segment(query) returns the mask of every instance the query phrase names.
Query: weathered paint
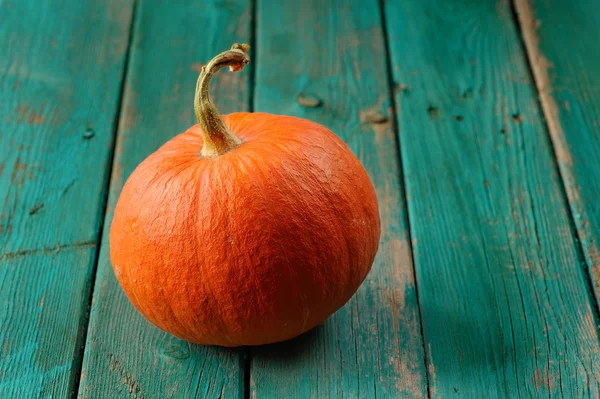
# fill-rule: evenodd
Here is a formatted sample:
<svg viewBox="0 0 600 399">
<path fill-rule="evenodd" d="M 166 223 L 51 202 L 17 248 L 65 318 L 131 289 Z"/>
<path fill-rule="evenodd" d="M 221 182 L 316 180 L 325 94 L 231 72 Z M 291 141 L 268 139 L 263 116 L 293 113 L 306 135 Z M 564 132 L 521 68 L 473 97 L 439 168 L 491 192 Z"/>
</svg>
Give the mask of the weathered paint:
<svg viewBox="0 0 600 399">
<path fill-rule="evenodd" d="M 43 2 L 25 0 L 0 3 L 0 94 L 0 119 L 2 126 L 0 138 L 0 248 L 3 253 L 42 249 L 96 239 L 100 224 L 107 169 L 113 143 L 115 119 L 117 112 L 132 4 L 128 1 L 92 1 L 74 5 L 68 1 L 55 0 Z M 85 137 L 88 131 L 94 131 L 94 137 Z"/>
<path fill-rule="evenodd" d="M 25 255 L 0 259 L 0 290 L 1 294 L 0 321 L 2 328 L 0 332 L 0 398 L 66 397 L 74 391 L 81 361 L 85 327 L 87 320 L 83 316 L 87 309 L 95 245 L 84 244 L 58 249 L 31 252 Z M 82 272 L 74 273 L 72 267 L 79 267 Z"/>
<path fill-rule="evenodd" d="M 384 40 L 377 2 L 281 2 L 258 0 L 257 49 L 251 49 L 252 66 L 257 65 L 256 110 L 306 117 L 331 127 L 360 157 L 378 189 L 383 227 L 380 254 L 371 274 L 352 301 L 322 326 L 291 342 L 252 349 L 249 387 L 245 387 L 246 358 L 241 351 L 193 346 L 159 331 L 134 311 L 113 277 L 106 244 L 102 247 L 79 396 L 85 397 L 239 397 L 249 390 L 253 397 L 447 397 L 597 397 L 599 393 L 597 318 L 558 175 L 513 16 L 507 2 L 384 1 L 384 6 L 409 209 L 413 238 L 410 242 L 394 134 Z M 88 301 L 127 42 L 132 2 L 2 1 L 0 5 L 0 265 L 0 397 L 64 397 L 76 392 Z M 195 80 L 203 62 L 235 42 L 249 42 L 251 21 L 249 1 L 214 2 L 139 0 L 139 13 L 119 132 L 106 224 L 124 180 L 138 163 L 161 144 L 194 122 L 192 103 Z M 599 216 L 597 178 L 600 164 L 596 41 L 600 14 L 592 1 L 515 1 L 548 128 L 585 258 L 597 277 Z M 215 75 L 219 107 L 227 112 L 248 109 L 250 73 Z M 410 245 L 415 253 L 425 340 L 421 337 Z"/>
<path fill-rule="evenodd" d="M 21 0 L 17 1 L 0 1 L 0 350 L 0 398 L 67 397 L 75 390 L 81 362 L 97 240 L 101 223 L 115 126 L 128 41 L 132 2 L 92 0 L 83 2 Z"/>
<path fill-rule="evenodd" d="M 175 338 L 153 326 L 140 315 L 129 302 L 115 279 L 108 255 L 108 230 L 116 201 L 125 180 L 139 163 L 162 144 L 195 123 L 193 101 L 199 64 L 206 62 L 219 52 L 228 49 L 232 43 L 248 40 L 251 22 L 249 1 L 207 1 L 179 0 L 175 1 L 139 0 L 116 149 L 103 238 L 79 394 L 82 398 L 97 397 L 180 398 L 184 397 L 215 398 L 233 398 L 243 393 L 245 362 L 240 350 L 196 346 Z M 211 85 L 215 90 L 214 99 L 223 113 L 248 110 L 250 67 L 239 75 L 225 72 L 215 75 Z"/>
<path fill-rule="evenodd" d="M 600 45 L 600 10 L 597 3 L 583 0 L 568 2 L 555 0 L 549 1 L 517 0 L 515 4 L 528 53 L 554 149 L 585 257 L 591 273 L 597 300 L 600 293 L 600 187 L 598 183 L 600 176 L 600 76 L 600 54 L 597 50 Z"/>
<path fill-rule="evenodd" d="M 431 0 L 418 2 L 385 2 L 385 9 L 394 80 L 410 89 L 396 93 L 399 112 L 398 121 L 412 235 L 419 243 L 413 246 L 420 305 L 430 373 L 431 397 L 462 395 L 473 397 L 599 397 L 600 355 L 594 305 L 571 225 L 568 210 L 523 50 L 508 2 L 437 1 Z"/>
</svg>

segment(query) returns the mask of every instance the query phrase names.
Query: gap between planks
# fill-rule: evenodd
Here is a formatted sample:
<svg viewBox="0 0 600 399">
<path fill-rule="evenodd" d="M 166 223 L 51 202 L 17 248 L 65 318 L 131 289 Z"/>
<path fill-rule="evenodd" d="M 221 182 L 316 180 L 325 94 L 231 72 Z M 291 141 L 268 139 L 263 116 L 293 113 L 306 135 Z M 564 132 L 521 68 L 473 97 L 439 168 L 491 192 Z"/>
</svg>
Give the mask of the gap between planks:
<svg viewBox="0 0 600 399">
<path fill-rule="evenodd" d="M 400 146 L 400 136 L 397 113 L 398 107 L 395 94 L 395 83 L 392 74 L 392 62 L 390 54 L 390 50 L 388 29 L 385 17 L 385 13 L 384 0 L 378 1 L 382 33 L 384 44 L 385 65 L 386 69 L 388 85 L 388 90 L 391 107 L 392 129 L 396 138 L 396 149 L 399 166 L 400 193 L 404 200 L 404 212 L 406 220 L 407 231 L 406 231 L 410 257 L 412 263 L 411 268 L 415 289 L 415 296 L 416 304 L 419 314 L 419 332 L 421 336 L 421 347 L 425 373 L 426 393 L 428 398 L 432 399 L 433 397 L 430 387 L 430 364 L 425 345 L 425 338 L 423 324 L 423 316 L 422 309 L 420 304 L 419 289 L 416 273 L 412 233 L 412 227 L 410 215 L 408 208 L 408 198 L 406 190 L 404 167 Z"/>
</svg>

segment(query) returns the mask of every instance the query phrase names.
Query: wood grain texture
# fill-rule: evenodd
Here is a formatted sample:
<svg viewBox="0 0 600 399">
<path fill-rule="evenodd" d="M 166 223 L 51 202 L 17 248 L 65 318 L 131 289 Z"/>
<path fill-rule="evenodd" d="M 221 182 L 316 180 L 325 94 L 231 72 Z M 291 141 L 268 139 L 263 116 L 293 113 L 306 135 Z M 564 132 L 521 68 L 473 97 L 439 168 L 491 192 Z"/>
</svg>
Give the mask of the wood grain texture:
<svg viewBox="0 0 600 399">
<path fill-rule="evenodd" d="M 0 88 L 1 92 L 0 117 L 2 123 L 0 139 L 0 247 L 4 253 L 33 250 L 96 240 L 102 216 L 100 212 L 105 189 L 106 173 L 111 149 L 130 20 L 131 1 L 92 1 L 74 4 L 66 0 L 38 1 L 28 0 L 15 2 L 3 1 L 0 5 Z"/>
<path fill-rule="evenodd" d="M 83 339 L 98 235 L 102 218 L 110 158 L 128 40 L 132 2 L 91 0 L 84 2 L 57 0 L 39 2 L 34 0 L 6 1 L 0 1 L 0 162 L 0 346 L 0 396 L 4 398 L 65 397 L 73 391 L 81 363 Z"/>
<path fill-rule="evenodd" d="M 587 0 L 569 1 L 561 0 L 539 1 L 517 0 L 515 5 L 550 134 L 586 260 L 592 274 L 597 298 L 600 298 L 600 187 L 598 183 L 600 176 L 600 73 L 600 9 L 597 2 Z"/>
<path fill-rule="evenodd" d="M 432 397 L 582 397 L 597 398 L 600 394 L 600 353 L 595 310 L 585 268 L 570 223 L 568 210 L 533 86 L 508 2 L 430 1 L 385 2 L 385 8 L 394 78 L 399 88 L 396 98 L 400 111 L 398 119 L 416 269 Z"/>
<path fill-rule="evenodd" d="M 0 341 L 2 345 L 0 355 L 0 398 L 68 397 L 76 389 L 74 385 L 81 361 L 85 322 L 83 315 L 87 309 L 95 248 L 94 243 L 63 248 L 32 252 L 26 256 L 1 257 L 0 278 Z M 82 270 L 73 273 L 75 267 Z"/>
<path fill-rule="evenodd" d="M 358 156 L 371 177 L 379 198 L 382 223 L 382 235 L 379 252 L 371 272 L 353 299 L 320 327 L 292 341 L 252 349 L 250 395 L 257 398 L 379 398 L 424 397 L 426 393 L 426 381 L 418 311 L 401 185 L 396 139 L 393 129 L 384 40 L 377 1 L 323 1 L 285 2 L 261 0 L 257 4 L 257 39 L 258 57 L 255 92 L 255 108 L 259 111 L 303 117 L 325 125 L 342 138 Z"/>
<path fill-rule="evenodd" d="M 181 0 L 166 2 L 158 0 L 139 0 L 132 46 L 111 182 L 105 232 L 102 243 L 79 394 L 81 398 L 118 398 L 123 397 L 154 398 L 234 398 L 243 394 L 244 362 L 239 350 L 196 346 L 170 336 L 149 323 L 130 304 L 117 282 L 110 264 L 108 242 L 108 232 L 114 206 L 125 180 L 141 161 L 165 142 L 195 123 L 193 105 L 193 97 L 197 78 L 203 63 L 235 43 L 250 40 L 251 13 L 249 1 L 207 1 Z M 223 113 L 248 110 L 250 73 L 248 69 L 238 75 L 223 71 L 214 77 L 212 84 L 217 105 Z"/>
</svg>

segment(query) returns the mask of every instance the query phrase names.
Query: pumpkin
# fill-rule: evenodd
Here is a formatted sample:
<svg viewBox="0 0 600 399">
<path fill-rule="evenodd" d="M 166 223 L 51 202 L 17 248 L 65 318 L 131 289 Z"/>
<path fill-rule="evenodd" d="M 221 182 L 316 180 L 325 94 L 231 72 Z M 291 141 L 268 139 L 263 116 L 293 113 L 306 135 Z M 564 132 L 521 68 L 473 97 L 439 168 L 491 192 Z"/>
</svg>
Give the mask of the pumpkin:
<svg viewBox="0 0 600 399">
<path fill-rule="evenodd" d="M 320 324 L 353 296 L 372 266 L 380 237 L 380 222 L 376 194 L 367 173 L 343 141 L 322 125 L 300 118 L 262 113 L 236 113 L 221 116 L 209 97 L 209 82 L 214 73 L 226 65 L 238 72 L 249 62 L 247 45 L 235 45 L 210 61 L 200 72 L 194 103 L 198 124 L 173 138 L 142 162 L 127 180 L 116 206 L 110 232 L 110 256 L 115 274 L 130 301 L 152 323 L 171 334 L 194 343 L 225 346 L 258 345 L 290 339 Z"/>
</svg>

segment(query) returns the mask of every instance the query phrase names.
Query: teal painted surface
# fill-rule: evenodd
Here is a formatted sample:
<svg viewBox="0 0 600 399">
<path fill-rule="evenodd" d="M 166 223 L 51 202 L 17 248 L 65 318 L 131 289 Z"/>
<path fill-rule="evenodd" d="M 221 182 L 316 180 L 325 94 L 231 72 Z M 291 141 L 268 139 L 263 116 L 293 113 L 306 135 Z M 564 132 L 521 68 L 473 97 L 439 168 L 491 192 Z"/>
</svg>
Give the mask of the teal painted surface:
<svg viewBox="0 0 600 399">
<path fill-rule="evenodd" d="M 600 298 L 600 185 L 600 71 L 600 8 L 597 2 L 586 0 L 571 1 L 552 0 L 548 1 L 517 1 L 517 7 L 526 26 L 528 51 L 542 95 L 545 115 L 549 122 L 550 132 L 582 246 L 595 283 L 596 297 Z"/>
<path fill-rule="evenodd" d="M 419 2 L 385 2 L 385 8 L 394 80 L 408 88 L 396 92 L 403 169 L 405 176 L 419 296 L 432 397 L 593 397 L 600 396 L 600 354 L 593 298 L 570 223 L 568 210 L 533 85 L 508 3 L 504 2 L 440 1 L 428 0 Z"/>
<path fill-rule="evenodd" d="M 359 157 L 373 181 L 379 198 L 382 221 L 382 236 L 378 256 L 371 272 L 353 299 L 320 327 L 294 340 L 284 343 L 251 349 L 250 387 L 253 398 L 376 398 L 424 397 L 426 393 L 426 380 L 417 304 L 400 177 L 399 165 L 387 75 L 384 40 L 377 1 L 320 1 L 286 2 L 260 0 L 257 4 L 257 68 L 255 92 L 255 109 L 260 111 L 304 117 L 323 124 L 341 137 Z"/>
<path fill-rule="evenodd" d="M 131 1 L 100 1 L 74 2 L 63 0 L 39 1 L 24 0 L 15 2 L 3 1 L 0 5 L 0 119 L 2 123 L 0 138 L 0 247 L 4 254 L 95 241 L 102 216 L 100 212 L 103 201 L 104 182 L 113 140 L 114 122 L 117 109 L 130 17 Z M 85 138 L 89 130 L 94 137 Z"/>
<path fill-rule="evenodd" d="M 131 6 L 131 1 L 6 1 L 0 1 L 0 346 L 0 398 L 66 397 L 74 390 L 81 359 L 96 243 L 101 220 L 115 123 L 126 52 Z"/>
<path fill-rule="evenodd" d="M 0 357 L 0 398 L 11 398 L 66 397 L 76 390 L 75 382 L 82 354 L 80 350 L 84 342 L 84 321 L 81 316 L 87 309 L 92 268 L 96 246 L 90 244 L 70 247 L 60 250 L 39 251 L 22 256 L 0 258 L 0 322 L 2 327 L 0 333 L 1 352 Z M 73 267 L 81 268 L 81 272 L 73 272 Z"/>
<path fill-rule="evenodd" d="M 194 124 L 193 98 L 197 76 L 203 63 L 235 42 L 248 41 L 250 34 L 251 17 L 249 1 L 233 1 L 228 2 L 181 0 L 167 2 L 156 0 L 139 0 L 115 157 L 100 257 L 79 395 L 83 398 L 119 398 L 123 397 L 168 398 L 235 398 L 243 393 L 244 363 L 240 350 L 195 346 L 168 335 L 149 323 L 133 308 L 116 281 L 109 259 L 108 232 L 114 206 L 125 180 L 142 160 L 168 140 Z M 222 71 L 212 80 L 217 104 L 224 113 L 248 109 L 250 68 L 239 74 Z"/>
<path fill-rule="evenodd" d="M 249 109 L 251 67 L 258 66 L 254 94 L 256 110 L 304 117 L 326 125 L 343 138 L 362 161 L 377 187 L 383 224 L 381 247 L 374 268 L 355 297 L 323 325 L 291 342 L 242 350 L 194 346 L 172 337 L 146 322 L 130 305 L 114 278 L 106 244 L 101 247 L 91 318 L 86 342 L 86 317 L 100 229 L 133 1 L 0 1 L 0 317 L 0 397 L 48 397 L 117 398 L 244 397 L 245 391 L 255 398 L 420 397 L 600 397 L 599 323 L 587 274 L 588 266 L 598 287 L 599 192 L 595 182 L 600 174 L 598 32 L 600 13 L 593 1 L 515 1 L 548 127 L 547 131 L 508 2 L 384 1 L 397 116 L 392 111 L 384 36 L 377 1 L 257 2 L 257 45 L 249 69 L 240 74 L 220 73 L 214 79 L 219 107 L 226 112 Z M 192 99 L 200 64 L 235 42 L 249 41 L 251 34 L 251 1 L 138 0 L 137 19 L 119 129 L 104 234 L 105 244 L 113 208 L 124 181 L 142 159 L 194 121 Z M 394 120 L 398 122 L 403 171 L 398 159 Z M 415 254 L 419 301 L 418 307 L 411 249 Z M 564 199 L 555 156 L 569 197 Z M 405 177 L 408 205 L 403 196 L 401 172 Z M 251 374 L 246 388 L 244 373 Z"/>
</svg>

